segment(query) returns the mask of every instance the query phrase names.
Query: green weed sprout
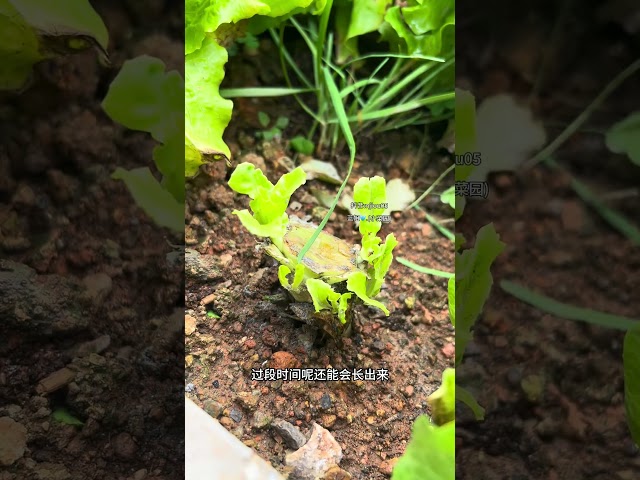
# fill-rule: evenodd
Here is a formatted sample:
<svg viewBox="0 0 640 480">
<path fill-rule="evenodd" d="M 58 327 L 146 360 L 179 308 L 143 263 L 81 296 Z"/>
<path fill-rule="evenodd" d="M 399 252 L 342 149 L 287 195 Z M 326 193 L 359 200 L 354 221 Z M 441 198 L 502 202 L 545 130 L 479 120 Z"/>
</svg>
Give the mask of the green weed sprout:
<svg viewBox="0 0 640 480">
<path fill-rule="evenodd" d="M 266 129 L 256 134 L 265 140 L 270 141 L 275 138 L 279 139 L 282 135 L 283 130 L 287 127 L 289 123 L 289 119 L 287 117 L 281 116 L 278 117 L 273 125 L 269 128 L 271 124 L 271 120 L 268 114 L 264 112 L 260 111 L 258 114 L 258 118 L 260 125 Z"/>
<path fill-rule="evenodd" d="M 185 196 L 183 143 L 184 129 L 184 81 L 177 71 L 165 72 L 165 64 L 159 59 L 144 55 L 131 60 L 126 61 L 118 75 L 111 84 L 102 105 L 105 112 L 115 121 L 130 129 L 148 132 L 160 144 L 154 148 L 153 155 L 155 164 L 162 177 L 162 182 L 158 181 L 147 167 L 128 170 L 118 167 L 111 177 L 123 180 L 137 203 L 158 225 L 169 228 L 177 232 L 184 231 L 184 200 Z"/>
<path fill-rule="evenodd" d="M 314 233 L 316 226 L 293 216 L 287 217 L 286 210 L 291 196 L 296 189 L 306 182 L 306 173 L 299 167 L 282 176 L 274 186 L 259 169 L 248 163 L 242 163 L 234 170 L 228 185 L 236 192 L 248 195 L 251 199 L 250 210 L 233 211 L 247 230 L 256 236 L 269 238 L 270 244 L 264 250 L 281 264 L 278 272 L 280 283 L 297 301 L 313 303 L 316 312 L 329 311 L 345 328 L 349 322 L 350 307 L 354 295 L 365 304 L 379 308 L 388 316 L 390 311 L 381 303 L 373 298 L 379 294 L 384 278 L 390 267 L 393 257 L 392 251 L 397 244 L 394 234 L 388 234 L 384 242 L 377 236 L 382 224 L 375 217 L 385 212 L 382 204 L 386 203 L 385 180 L 379 177 L 361 178 L 354 187 L 354 201 L 361 205 L 360 214 L 366 218 L 360 222 L 361 244 L 359 249 L 334 236 L 321 232 L 302 260 L 298 261 L 300 251 Z M 373 204 L 380 208 L 366 208 Z"/>
</svg>

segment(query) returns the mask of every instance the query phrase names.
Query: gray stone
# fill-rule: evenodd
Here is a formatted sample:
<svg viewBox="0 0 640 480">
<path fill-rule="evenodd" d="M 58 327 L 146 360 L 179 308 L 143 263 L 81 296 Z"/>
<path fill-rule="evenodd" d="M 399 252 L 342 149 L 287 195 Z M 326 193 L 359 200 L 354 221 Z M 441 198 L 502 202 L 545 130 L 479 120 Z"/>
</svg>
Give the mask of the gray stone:
<svg viewBox="0 0 640 480">
<path fill-rule="evenodd" d="M 281 436 L 287 446 L 292 449 L 296 450 L 304 446 L 307 440 L 298 428 L 292 424 L 284 420 L 278 419 L 273 422 L 272 425 L 273 429 Z"/>
<path fill-rule="evenodd" d="M 229 417 L 237 423 L 241 421 L 243 417 L 243 416 L 242 412 L 234 407 L 235 408 L 232 408 L 229 414 Z"/>
</svg>

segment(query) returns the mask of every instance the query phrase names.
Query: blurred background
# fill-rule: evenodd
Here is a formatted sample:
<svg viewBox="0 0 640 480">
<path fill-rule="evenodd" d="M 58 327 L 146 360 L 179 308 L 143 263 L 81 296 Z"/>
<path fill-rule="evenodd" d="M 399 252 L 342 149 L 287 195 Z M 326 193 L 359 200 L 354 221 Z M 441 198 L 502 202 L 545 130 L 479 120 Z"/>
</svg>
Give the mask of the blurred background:
<svg viewBox="0 0 640 480">
<path fill-rule="evenodd" d="M 478 180 L 489 182 L 488 199 L 469 199 L 461 219 L 456 224 L 456 232 L 463 234 L 470 246 L 478 229 L 491 221 L 506 247 L 492 266 L 494 285 L 457 374 L 457 382 L 470 390 L 485 409 L 485 420 L 478 423 L 469 409 L 459 403 L 457 411 L 456 477 L 460 479 L 623 479 L 640 477 L 640 457 L 629 431 L 625 414 L 623 376 L 623 331 L 586 322 L 614 325 L 617 320 L 632 321 L 640 317 L 640 302 L 634 293 L 640 286 L 639 264 L 640 174 L 637 145 L 637 113 L 640 108 L 640 10 L 635 2 L 490 2 L 481 8 L 466 0 L 458 5 L 456 86 L 476 95 L 478 146 L 484 162 L 475 174 Z M 559 308 L 550 299 L 590 311 Z M 591 311 L 607 312 L 619 316 L 603 320 Z"/>
<path fill-rule="evenodd" d="M 110 177 L 116 169 L 153 168 L 152 152 L 157 143 L 148 133 L 134 131 L 115 122 L 104 111 L 102 103 L 125 61 L 144 54 L 160 57 L 169 69 L 183 69 L 184 13 L 182 3 L 154 0 L 133 3 L 98 1 L 57 4 L 52 11 L 32 9 L 25 18 L 12 7 L 26 2 L 3 2 L 0 16 L 3 34 L 0 103 L 0 345 L 0 448 L 3 479 L 34 478 L 83 479 L 176 479 L 184 476 L 183 315 L 184 266 L 172 245 L 182 243 L 182 236 L 157 226 L 139 207 L 123 182 Z"/>
</svg>

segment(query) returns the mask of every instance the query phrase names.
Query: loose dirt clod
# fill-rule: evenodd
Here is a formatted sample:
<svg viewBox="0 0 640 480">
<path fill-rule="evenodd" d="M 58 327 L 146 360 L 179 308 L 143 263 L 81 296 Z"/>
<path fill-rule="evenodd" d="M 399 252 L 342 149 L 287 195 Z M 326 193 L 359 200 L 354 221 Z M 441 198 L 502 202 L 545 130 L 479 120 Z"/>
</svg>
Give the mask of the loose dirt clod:
<svg viewBox="0 0 640 480">
<path fill-rule="evenodd" d="M 4 466 L 9 466 L 19 459 L 23 457 L 27 444 L 27 429 L 21 424 L 8 417 L 2 417 L 0 420 L 0 463 Z"/>
<path fill-rule="evenodd" d="M 65 367 L 53 373 L 39 382 L 36 388 L 37 392 L 41 394 L 47 394 L 56 391 L 72 382 L 75 378 L 77 372 Z"/>
</svg>

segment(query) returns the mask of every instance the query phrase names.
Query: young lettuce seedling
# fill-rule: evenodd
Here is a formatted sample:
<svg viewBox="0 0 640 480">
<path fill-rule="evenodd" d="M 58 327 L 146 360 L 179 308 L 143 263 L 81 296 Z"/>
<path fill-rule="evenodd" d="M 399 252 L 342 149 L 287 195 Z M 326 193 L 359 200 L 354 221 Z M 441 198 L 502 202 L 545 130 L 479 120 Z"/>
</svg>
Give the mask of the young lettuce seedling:
<svg viewBox="0 0 640 480">
<path fill-rule="evenodd" d="M 265 252 L 280 262 L 278 274 L 281 285 L 299 302 L 312 303 L 315 311 L 316 324 L 335 337 L 345 334 L 350 326 L 355 297 L 361 302 L 379 308 L 388 316 L 390 311 L 381 303 L 373 298 L 379 294 L 385 276 L 393 259 L 392 250 L 398 244 L 393 234 L 389 234 L 383 244 L 377 234 L 381 227 L 379 216 L 385 211 L 386 196 L 385 181 L 382 177 L 362 178 L 354 186 L 354 198 L 362 218 L 359 227 L 362 238 L 360 249 L 322 231 L 301 261 L 297 259 L 299 253 L 318 227 L 295 216 L 287 217 L 286 210 L 291 196 L 296 189 L 306 182 L 306 173 L 299 167 L 282 176 L 274 186 L 259 169 L 248 163 L 243 163 L 236 168 L 229 181 L 229 186 L 236 192 L 249 195 L 251 199 L 250 206 L 252 213 L 248 210 L 234 211 L 244 226 L 254 235 L 267 238 L 271 241 L 265 248 Z M 327 312 L 333 313 L 334 325 L 327 325 Z"/>
</svg>

